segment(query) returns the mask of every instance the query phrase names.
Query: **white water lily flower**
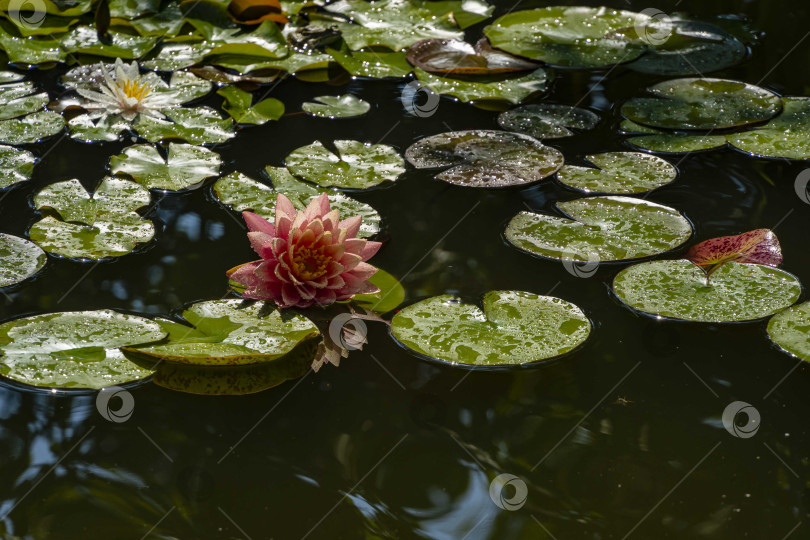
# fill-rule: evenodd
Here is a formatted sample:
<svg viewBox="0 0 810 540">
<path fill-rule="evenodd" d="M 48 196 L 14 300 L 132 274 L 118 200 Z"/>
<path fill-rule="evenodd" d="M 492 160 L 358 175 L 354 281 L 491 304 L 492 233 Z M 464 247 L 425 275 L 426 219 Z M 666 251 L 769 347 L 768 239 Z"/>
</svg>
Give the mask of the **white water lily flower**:
<svg viewBox="0 0 810 540">
<path fill-rule="evenodd" d="M 103 79 L 98 85 L 100 92 L 80 87 L 75 90 L 88 101 L 81 105 L 95 118 L 110 115 L 119 115 L 128 121 L 132 121 L 140 114 L 161 119 L 165 117 L 161 110 L 167 107 L 171 107 L 181 104 L 172 93 L 154 91 L 162 81 L 153 73 L 140 75 L 138 63 L 134 61 L 129 65 L 124 64 L 121 59 L 117 58 L 112 70 L 108 71 L 107 66 L 100 64 Z"/>
</svg>

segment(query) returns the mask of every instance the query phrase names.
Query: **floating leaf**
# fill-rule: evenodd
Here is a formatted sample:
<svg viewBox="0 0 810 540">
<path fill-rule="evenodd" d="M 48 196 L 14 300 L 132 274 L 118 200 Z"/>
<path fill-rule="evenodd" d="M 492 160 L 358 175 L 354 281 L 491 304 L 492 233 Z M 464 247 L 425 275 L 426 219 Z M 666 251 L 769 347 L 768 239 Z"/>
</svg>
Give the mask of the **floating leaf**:
<svg viewBox="0 0 810 540">
<path fill-rule="evenodd" d="M 225 98 L 225 102 L 222 107 L 234 120 L 237 124 L 255 124 L 260 125 L 272 120 L 278 120 L 284 113 L 285 108 L 282 102 L 274 98 L 267 98 L 253 105 L 253 95 L 234 86 L 227 86 L 220 89 L 217 93 Z"/>
<path fill-rule="evenodd" d="M 334 144 L 337 154 L 331 152 L 319 141 L 297 149 L 290 153 L 285 160 L 288 169 L 292 174 L 324 187 L 335 187 L 347 189 L 365 189 L 379 184 L 385 181 L 394 181 L 405 172 L 404 162 L 394 148 L 381 144 L 370 144 L 352 140 L 336 140 Z"/>
<path fill-rule="evenodd" d="M 475 46 L 460 40 L 438 39 L 428 39 L 416 43 L 410 46 L 407 51 L 407 59 L 409 63 L 429 73 L 484 75 L 522 71 L 535 70 L 539 67 L 538 63 L 519 58 L 504 52 L 492 49 L 487 40 L 483 39 L 477 42 Z"/>
<path fill-rule="evenodd" d="M 90 26 L 78 26 L 65 35 L 58 38 L 58 48 L 64 49 L 70 53 L 78 53 L 111 58 L 118 58 L 129 60 L 140 58 L 150 51 L 159 42 L 159 37 L 141 37 L 112 30 L 107 33 L 107 44 L 99 41 L 95 28 Z"/>
<path fill-rule="evenodd" d="M 712 150 L 723 148 L 727 146 L 727 141 L 725 136 L 721 135 L 689 135 L 664 134 L 660 135 L 652 135 L 633 137 L 627 140 L 631 145 L 639 149 L 668 154 L 676 154 L 691 153 Z"/>
<path fill-rule="evenodd" d="M 355 77 L 380 78 L 400 78 L 408 76 L 412 70 L 406 59 L 405 53 L 393 52 L 383 52 L 371 51 L 367 52 L 327 49 L 327 53 L 350 74 Z"/>
<path fill-rule="evenodd" d="M 134 182 L 120 178 L 106 177 L 92 196 L 86 191 L 77 179 L 51 184 L 38 193 L 34 199 L 37 208 L 42 210 L 44 217 L 31 226 L 30 238 L 46 251 L 71 258 L 97 259 L 121 256 L 131 252 L 136 245 L 147 242 L 154 237 L 154 227 L 151 221 L 143 219 L 136 211 L 150 203 L 149 191 Z"/>
<path fill-rule="evenodd" d="M 740 263 L 765 265 L 776 267 L 782 263 L 781 247 L 775 234 L 770 229 L 757 229 L 739 235 L 718 237 L 703 241 L 690 248 L 685 257 L 705 270 L 708 276 L 712 274 L 723 265 L 733 261 Z"/>
<path fill-rule="evenodd" d="M 291 352 L 270 362 L 237 366 L 206 366 L 161 362 L 157 367 L 153 379 L 155 384 L 168 389 L 198 395 L 245 395 L 260 392 L 277 386 L 289 380 L 300 378 L 308 372 L 316 352 L 317 340 L 309 340 L 300 344 Z"/>
<path fill-rule="evenodd" d="M 497 19 L 483 31 L 493 47 L 516 55 L 558 66 L 593 68 L 628 62 L 640 56 L 646 49 L 645 43 L 618 33 L 621 29 L 646 24 L 651 18 L 644 14 L 606 8 L 555 6 L 539 9 L 509 13 Z"/>
<path fill-rule="evenodd" d="M 635 152 L 611 152 L 586 156 L 587 160 L 598 168 L 565 165 L 557 174 L 558 180 L 565 185 L 581 191 L 614 194 L 641 193 L 652 190 L 672 182 L 677 176 L 677 169 L 664 159 L 647 154 Z"/>
<path fill-rule="evenodd" d="M 141 66 L 148 69 L 171 72 L 192 66 L 202 61 L 205 56 L 208 55 L 213 48 L 211 44 L 205 41 L 191 42 L 184 41 L 182 42 L 164 42 L 160 47 L 157 53 L 153 53 L 150 58 L 140 63 Z"/>
<path fill-rule="evenodd" d="M 408 148 L 405 155 L 407 160 L 417 168 L 452 167 L 436 175 L 437 179 L 453 184 L 471 187 L 505 187 L 533 183 L 552 175 L 563 165 L 563 156 L 558 150 L 544 145 L 539 141 L 528 136 L 511 132 L 488 130 L 476 130 L 443 133 L 421 139 Z"/>
<path fill-rule="evenodd" d="M 586 109 L 563 105 L 542 103 L 522 106 L 501 113 L 498 118 L 499 125 L 506 130 L 522 133 L 540 139 L 550 139 L 567 137 L 575 134 L 569 129 L 588 130 L 593 129 L 599 121 L 599 117 L 594 113 Z"/>
<path fill-rule="evenodd" d="M 742 133 L 728 135 L 727 138 L 732 147 L 753 156 L 771 158 L 804 159 L 810 159 L 810 98 L 804 97 L 784 97 L 783 102 L 783 109 L 782 113 L 764 125 Z"/>
<path fill-rule="evenodd" d="M 522 211 L 510 221 L 505 232 L 506 239 L 517 248 L 532 254 L 544 257 L 582 262 L 622 261 L 652 256 L 674 249 L 686 242 L 692 234 L 692 228 L 688 220 L 675 209 L 647 201 L 625 197 L 601 196 L 559 202 L 556 206 L 569 217 L 561 217 Z"/>
<path fill-rule="evenodd" d="M 147 358 L 169 362 L 198 365 L 219 366 L 229 366 L 273 362 L 293 350 L 299 343 L 319 335 L 317 328 L 310 320 L 302 316 L 285 313 L 261 303 L 245 304 L 239 299 L 197 302 L 183 312 L 183 317 L 192 327 L 170 321 L 160 321 L 161 326 L 169 335 L 167 342 L 145 347 L 127 347 L 122 350 L 136 358 Z"/>
<path fill-rule="evenodd" d="M 656 43 L 644 55 L 627 65 L 633 70 L 645 73 L 668 76 L 699 75 L 724 69 L 737 64 L 746 58 L 748 50 L 744 43 L 718 26 L 706 22 L 685 20 L 668 17 L 666 21 L 654 19 L 648 24 L 646 31 L 662 37 L 663 43 Z"/>
<path fill-rule="evenodd" d="M 151 375 L 152 371 L 129 361 L 118 348 L 162 340 L 167 335 L 157 323 L 141 317 L 121 314 L 110 310 L 94 311 L 66 312 L 32 316 L 7 322 L 0 326 L 0 374 L 21 383 L 42 387 L 98 389 L 139 380 Z"/>
<path fill-rule="evenodd" d="M 0 288 L 17 284 L 33 276 L 43 268 L 47 260 L 46 253 L 35 244 L 22 238 L 0 232 Z"/>
<path fill-rule="evenodd" d="M 4 189 L 14 184 L 25 181 L 30 179 L 35 165 L 38 160 L 33 154 L 27 151 L 5 146 L 0 146 L 0 190 Z"/>
<path fill-rule="evenodd" d="M 228 5 L 228 11 L 236 22 L 244 24 L 257 24 L 263 21 L 271 21 L 281 23 L 285 23 L 289 21 L 281 13 L 282 9 L 278 0 L 231 0 Z"/>
<path fill-rule="evenodd" d="M 23 115 L 41 110 L 48 104 L 49 100 L 47 93 L 37 91 L 33 84 L 29 82 L 19 82 L 16 83 L 0 85 L 0 120 L 5 120 L 18 117 Z"/>
<path fill-rule="evenodd" d="M 113 174 L 125 174 L 148 189 L 154 189 L 174 191 L 185 189 L 193 186 L 208 178 L 218 175 L 221 162 L 219 155 L 207 148 L 177 143 L 168 143 L 167 159 L 163 157 L 156 147 L 147 144 L 137 145 L 126 148 L 123 153 L 112 157 L 109 164 L 110 170 Z"/>
<path fill-rule="evenodd" d="M 387 272 L 378 268 L 376 273 L 369 280 L 370 283 L 378 287 L 381 291 L 371 294 L 363 294 L 355 295 L 350 302 L 354 306 L 381 314 L 387 313 L 397 308 L 405 300 L 405 290 L 402 286 L 399 280 Z"/>
<path fill-rule="evenodd" d="M 529 96 L 547 90 L 548 77 L 546 71 L 542 69 L 519 75 L 508 75 L 468 78 L 450 78 L 431 74 L 415 67 L 414 72 L 421 83 L 437 94 L 453 96 L 464 102 L 485 101 L 505 101 L 515 104 L 519 103 Z"/>
<path fill-rule="evenodd" d="M 646 90 L 653 97 L 634 98 L 625 103 L 621 109 L 622 115 L 636 123 L 657 128 L 681 130 L 707 130 L 731 128 L 764 121 L 773 118 L 782 110 L 782 100 L 772 92 L 750 84 L 733 80 L 702 78 L 684 78 L 659 83 Z"/>
<path fill-rule="evenodd" d="M 344 118 L 361 116 L 367 113 L 371 107 L 369 103 L 351 94 L 345 94 L 341 96 L 319 96 L 314 98 L 315 102 L 306 102 L 302 104 L 302 109 L 307 113 L 313 116 L 333 119 L 338 118 Z"/>
<path fill-rule="evenodd" d="M 38 142 L 48 137 L 55 135 L 63 130 L 65 126 L 64 118 L 59 114 L 49 111 L 40 111 L 21 118 L 12 119 L 0 121 L 0 142 L 14 145 L 34 143 Z"/>
<path fill-rule="evenodd" d="M 700 267 L 687 260 L 647 261 L 620 271 L 613 281 L 614 292 L 621 301 L 634 309 L 654 315 L 678 319 L 703 322 L 732 322 L 754 320 L 769 316 L 791 305 L 798 299 L 801 292 L 801 285 L 796 277 L 782 270 L 768 266 L 728 262 L 713 274 L 710 283 Z"/>
<path fill-rule="evenodd" d="M 810 361 L 810 301 L 786 309 L 775 315 L 768 323 L 767 330 L 769 338 L 783 350 L 804 360 Z"/>
<path fill-rule="evenodd" d="M 240 212 L 248 210 L 270 221 L 274 220 L 277 195 L 281 193 L 288 197 L 298 210 L 304 210 L 310 201 L 322 193 L 328 193 L 332 210 L 337 210 L 342 218 L 360 215 L 363 219 L 358 235 L 360 237 L 369 237 L 379 232 L 380 216 L 371 206 L 356 200 L 334 189 L 320 189 L 294 178 L 285 168 L 266 167 L 274 187 L 256 181 L 238 173 L 233 173 L 218 180 L 213 187 L 214 193 L 221 202 Z"/>
<path fill-rule="evenodd" d="M 163 120 L 141 115 L 137 119 L 133 126 L 139 134 L 149 141 L 154 143 L 164 140 L 182 140 L 191 144 L 200 144 L 221 143 L 235 137 L 231 120 L 221 118 L 218 112 L 208 107 L 196 107 L 194 108 L 179 108 L 167 109 L 163 111 L 169 119 Z"/>
<path fill-rule="evenodd" d="M 277 25 L 271 21 L 265 21 L 251 31 L 244 32 L 239 28 L 226 28 L 198 19 L 188 19 L 189 23 L 194 27 L 196 35 L 204 39 L 213 47 L 208 56 L 213 57 L 226 55 L 243 56 L 249 56 L 258 59 L 276 59 L 286 57 L 289 51 L 286 41 Z"/>
<path fill-rule="evenodd" d="M 392 334 L 399 343 L 419 354 L 456 365 L 461 364 L 480 366 L 509 366 L 532 363 L 562 355 L 574 349 L 586 340 L 591 330 L 591 323 L 579 307 L 562 299 L 517 291 L 492 291 L 483 296 L 483 311 L 478 306 L 461 303 L 460 299 L 447 295 L 433 297 L 404 308 L 395 315 L 392 321 Z"/>
<path fill-rule="evenodd" d="M 451 13 L 456 5 L 461 12 L 461 2 L 447 2 L 442 5 L 439 14 L 429 9 L 430 2 L 422 2 L 407 0 L 378 0 L 368 2 L 364 0 L 340 0 L 326 6 L 328 11 L 344 15 L 352 19 L 352 23 L 340 22 L 336 23 L 342 33 L 343 38 L 351 50 L 358 50 L 373 46 L 384 46 L 396 51 L 405 49 L 418 41 L 431 38 L 462 39 L 464 34 L 452 20 Z"/>
</svg>

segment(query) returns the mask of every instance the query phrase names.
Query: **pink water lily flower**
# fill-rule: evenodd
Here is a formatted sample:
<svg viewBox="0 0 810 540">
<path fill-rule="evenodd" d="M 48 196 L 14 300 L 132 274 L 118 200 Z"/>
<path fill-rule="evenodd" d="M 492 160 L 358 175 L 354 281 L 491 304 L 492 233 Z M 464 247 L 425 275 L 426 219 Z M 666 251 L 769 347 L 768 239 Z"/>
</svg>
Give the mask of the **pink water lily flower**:
<svg viewBox="0 0 810 540">
<path fill-rule="evenodd" d="M 274 301 L 280 308 L 322 306 L 349 299 L 355 295 L 379 292 L 378 288 L 367 280 L 377 272 L 377 268 L 365 262 L 379 250 L 381 243 L 356 237 L 362 222 L 361 216 L 354 216 L 341 221 L 337 210 L 331 210 L 328 196 L 323 194 L 312 200 L 303 212 L 298 212 L 286 196 L 279 194 L 276 203 L 274 225 L 252 212 L 242 212 L 249 229 L 248 238 L 253 248 L 262 259 L 241 266 L 229 271 L 229 278 L 248 288 L 242 294 L 243 298 Z"/>
</svg>

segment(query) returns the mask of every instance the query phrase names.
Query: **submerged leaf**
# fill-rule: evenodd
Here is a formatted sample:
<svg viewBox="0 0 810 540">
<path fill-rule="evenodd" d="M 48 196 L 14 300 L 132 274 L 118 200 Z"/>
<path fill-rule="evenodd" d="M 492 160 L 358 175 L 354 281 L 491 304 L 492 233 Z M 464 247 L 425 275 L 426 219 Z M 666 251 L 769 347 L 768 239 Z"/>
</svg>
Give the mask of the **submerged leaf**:
<svg viewBox="0 0 810 540">
<path fill-rule="evenodd" d="M 324 187 L 335 187 L 347 189 L 366 189 L 387 181 L 394 181 L 405 172 L 404 162 L 394 148 L 381 144 L 370 144 L 352 140 L 338 140 L 333 142 L 338 154 L 332 153 L 319 141 L 297 149 L 290 153 L 285 160 L 288 169 L 292 174 Z"/>
<path fill-rule="evenodd" d="M 0 325 L 0 374 L 21 383 L 42 387 L 98 389 L 139 380 L 151 375 L 152 371 L 126 359 L 118 348 L 159 341 L 167 334 L 157 323 L 140 317 L 122 314 L 109 310 L 43 314 L 15 320 Z"/>
<path fill-rule="evenodd" d="M 109 166 L 112 174 L 125 174 L 148 189 L 154 189 L 175 191 L 191 187 L 208 178 L 218 175 L 221 162 L 219 155 L 207 148 L 178 143 L 169 143 L 166 160 L 154 146 L 146 144 L 132 146 L 125 149 L 123 153 L 110 158 Z"/>
<path fill-rule="evenodd" d="M 702 267 L 709 276 L 726 263 L 733 261 L 740 263 L 766 265 L 775 267 L 780 265 L 782 261 L 781 247 L 775 234 L 770 229 L 758 229 L 737 235 L 713 238 L 699 243 L 692 247 L 686 254 L 685 258 Z"/>
<path fill-rule="evenodd" d="M 0 233 L 0 288 L 17 284 L 31 277 L 40 271 L 46 263 L 47 259 L 45 252 L 32 242 L 9 234 Z"/>
<path fill-rule="evenodd" d="M 411 145 L 406 151 L 406 159 L 417 168 L 451 167 L 436 175 L 437 179 L 453 184 L 471 187 L 496 188 L 528 184 L 539 181 L 555 173 L 563 164 L 563 156 L 558 150 L 544 145 L 539 141 L 528 136 L 511 132 L 490 130 L 475 130 L 444 133 L 424 138 Z"/>
<path fill-rule="evenodd" d="M 699 322 L 734 322 L 754 320 L 769 316 L 793 304 L 801 293 L 801 285 L 796 277 L 779 269 L 767 266 L 729 262 L 716 271 L 709 283 L 700 267 L 687 260 L 652 261 L 633 265 L 619 272 L 613 283 L 614 292 L 621 301 L 633 308 L 652 315 Z"/>
<path fill-rule="evenodd" d="M 579 307 L 562 299 L 517 291 L 491 291 L 483 297 L 483 310 L 474 305 L 461 303 L 460 299 L 447 295 L 430 298 L 409 306 L 399 311 L 392 320 L 392 334 L 398 342 L 418 354 L 456 365 L 461 364 L 480 366 L 511 366 L 541 361 L 567 353 L 579 346 L 588 338 L 591 330 L 591 323 Z"/>
</svg>

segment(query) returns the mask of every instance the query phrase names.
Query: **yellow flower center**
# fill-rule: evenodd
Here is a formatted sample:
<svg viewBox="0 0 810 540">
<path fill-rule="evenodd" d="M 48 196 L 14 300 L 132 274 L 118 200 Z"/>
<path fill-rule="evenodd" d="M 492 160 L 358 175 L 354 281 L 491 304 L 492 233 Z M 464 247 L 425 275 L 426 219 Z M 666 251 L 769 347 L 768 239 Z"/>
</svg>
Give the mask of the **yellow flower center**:
<svg viewBox="0 0 810 540">
<path fill-rule="evenodd" d="M 332 259 L 324 253 L 322 246 L 314 249 L 307 247 L 302 247 L 297 249 L 292 259 L 295 273 L 301 280 L 310 280 L 315 279 L 325 274 L 327 266 Z"/>
<path fill-rule="evenodd" d="M 125 80 L 122 86 L 122 89 L 127 98 L 134 98 L 139 101 L 142 101 L 151 91 L 151 89 L 147 83 L 136 80 Z"/>
</svg>

